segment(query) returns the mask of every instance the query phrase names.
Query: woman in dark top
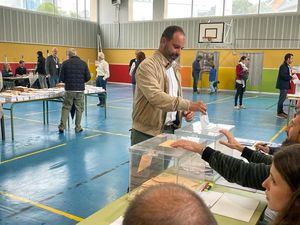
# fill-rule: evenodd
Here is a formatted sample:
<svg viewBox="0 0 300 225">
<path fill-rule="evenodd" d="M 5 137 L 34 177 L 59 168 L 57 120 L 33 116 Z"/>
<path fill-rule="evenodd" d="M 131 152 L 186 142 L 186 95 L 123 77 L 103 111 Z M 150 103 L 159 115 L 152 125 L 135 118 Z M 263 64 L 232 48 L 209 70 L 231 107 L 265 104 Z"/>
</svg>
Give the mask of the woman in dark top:
<svg viewBox="0 0 300 225">
<path fill-rule="evenodd" d="M 43 57 L 43 53 L 40 51 L 37 52 L 38 57 L 37 64 L 35 72 L 38 73 L 38 77 L 41 89 L 42 88 L 48 88 L 46 77 L 45 64 L 45 58 Z"/>
<path fill-rule="evenodd" d="M 12 76 L 12 72 L 9 64 L 8 63 L 4 63 L 2 66 L 2 77 L 11 77 Z"/>
</svg>

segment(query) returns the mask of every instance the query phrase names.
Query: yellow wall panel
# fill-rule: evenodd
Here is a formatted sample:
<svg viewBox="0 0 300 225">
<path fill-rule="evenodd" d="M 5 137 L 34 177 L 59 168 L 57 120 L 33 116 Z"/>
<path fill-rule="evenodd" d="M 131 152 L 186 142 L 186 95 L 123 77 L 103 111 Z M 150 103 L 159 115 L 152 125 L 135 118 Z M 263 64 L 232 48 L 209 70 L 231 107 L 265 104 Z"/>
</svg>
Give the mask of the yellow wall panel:
<svg viewBox="0 0 300 225">
<path fill-rule="evenodd" d="M 0 43 L 0 62 L 4 62 L 6 56 L 8 62 L 12 62 L 14 63 L 19 61 L 23 57 L 24 62 L 36 62 L 37 58 L 36 51 L 42 51 L 45 58 L 47 55 L 47 49 L 51 53 L 53 47 L 56 47 L 58 50 L 58 57 L 60 58 L 61 62 L 66 59 L 66 50 L 70 47 L 59 46 L 39 45 L 29 44 L 7 43 Z M 92 48 L 76 48 L 78 56 L 83 60 L 89 64 L 89 68 L 91 73 L 95 74 L 95 67 L 94 63 L 96 59 L 97 55 L 97 50 Z"/>
</svg>

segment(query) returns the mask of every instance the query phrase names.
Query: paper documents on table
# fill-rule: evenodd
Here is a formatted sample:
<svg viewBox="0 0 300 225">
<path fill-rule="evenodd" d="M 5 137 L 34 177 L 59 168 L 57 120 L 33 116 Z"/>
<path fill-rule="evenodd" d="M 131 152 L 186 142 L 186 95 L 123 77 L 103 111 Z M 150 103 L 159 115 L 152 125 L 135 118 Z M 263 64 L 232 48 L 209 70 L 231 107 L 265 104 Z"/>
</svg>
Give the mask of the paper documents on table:
<svg viewBox="0 0 300 225">
<path fill-rule="evenodd" d="M 223 194 L 223 193 L 211 191 L 197 191 L 196 193 L 201 197 L 207 206 L 209 208 L 210 208 L 220 199 Z"/>
<path fill-rule="evenodd" d="M 119 218 L 112 223 L 109 224 L 112 225 L 122 225 L 124 217 L 123 219 L 123 216 L 120 216 Z"/>
<path fill-rule="evenodd" d="M 255 189 L 250 188 L 241 186 L 241 185 L 234 183 L 228 182 L 224 177 L 220 177 L 215 183 L 219 185 L 220 185 L 233 188 L 241 190 L 249 191 L 250 192 L 254 192 L 254 193 L 258 191 Z"/>
<path fill-rule="evenodd" d="M 228 217 L 247 222 L 249 222 L 258 205 L 259 205 L 259 201 L 254 199 L 233 194 L 228 193 L 224 193 L 214 206 L 211 209 L 212 212 L 216 214 Z"/>
</svg>

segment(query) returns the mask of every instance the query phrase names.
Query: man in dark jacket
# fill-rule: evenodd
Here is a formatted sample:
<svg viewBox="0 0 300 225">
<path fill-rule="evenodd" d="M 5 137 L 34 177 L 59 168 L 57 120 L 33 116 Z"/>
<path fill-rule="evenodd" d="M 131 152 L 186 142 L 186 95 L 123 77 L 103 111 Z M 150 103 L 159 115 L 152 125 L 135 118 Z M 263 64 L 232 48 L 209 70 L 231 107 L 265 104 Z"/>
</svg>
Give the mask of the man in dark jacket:
<svg viewBox="0 0 300 225">
<path fill-rule="evenodd" d="M 47 75 L 49 78 L 49 83 L 51 88 L 56 86 L 56 85 L 59 81 L 59 59 L 57 56 L 57 50 L 58 49 L 54 48 L 52 50 L 52 55 L 49 55 L 46 59 L 45 67 Z"/>
<path fill-rule="evenodd" d="M 64 101 L 62 109 L 60 126 L 59 124 L 58 128 L 60 133 L 64 132 L 69 113 L 74 102 L 74 104 L 76 109 L 75 128 L 76 133 L 83 131 L 81 125 L 81 121 L 82 113 L 84 109 L 84 98 L 85 82 L 89 81 L 91 77 L 87 64 L 76 55 L 76 50 L 72 48 L 67 50 L 67 55 L 69 59 L 63 62 L 60 73 L 60 78 L 59 76 L 61 82 L 65 83 L 65 90 Z"/>
<path fill-rule="evenodd" d="M 194 94 L 195 92 L 199 93 L 199 91 L 197 89 L 198 83 L 200 76 L 201 69 L 200 62 L 202 60 L 202 56 L 197 56 L 192 65 L 192 69 L 193 85 L 193 90 Z"/>
<path fill-rule="evenodd" d="M 289 53 L 285 55 L 283 64 L 280 66 L 277 80 L 276 87 L 276 88 L 280 90 L 280 93 L 278 101 L 277 110 L 277 117 L 279 118 L 283 118 L 283 119 L 287 118 L 287 114 L 283 111 L 283 104 L 287 96 L 288 90 L 289 88 L 290 90 L 290 80 L 292 79 L 292 75 L 290 65 L 293 61 L 293 54 Z"/>
</svg>

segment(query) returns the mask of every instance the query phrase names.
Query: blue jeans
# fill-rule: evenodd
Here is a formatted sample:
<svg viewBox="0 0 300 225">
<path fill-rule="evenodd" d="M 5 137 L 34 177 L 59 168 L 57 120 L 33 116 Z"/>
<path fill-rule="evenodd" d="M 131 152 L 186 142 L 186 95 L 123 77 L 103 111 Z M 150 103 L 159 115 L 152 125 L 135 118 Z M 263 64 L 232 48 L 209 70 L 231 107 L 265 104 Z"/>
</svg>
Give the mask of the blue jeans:
<svg viewBox="0 0 300 225">
<path fill-rule="evenodd" d="M 50 85 L 50 88 L 52 88 L 56 86 L 56 85 L 59 81 L 59 76 L 57 75 L 50 75 L 49 81 Z"/>
<path fill-rule="evenodd" d="M 105 90 L 106 90 L 106 86 L 107 80 L 102 78 L 104 77 L 102 76 L 97 76 L 96 81 L 96 85 L 97 87 L 101 87 Z M 99 103 L 101 104 L 105 104 L 105 97 L 99 95 Z"/>
</svg>

